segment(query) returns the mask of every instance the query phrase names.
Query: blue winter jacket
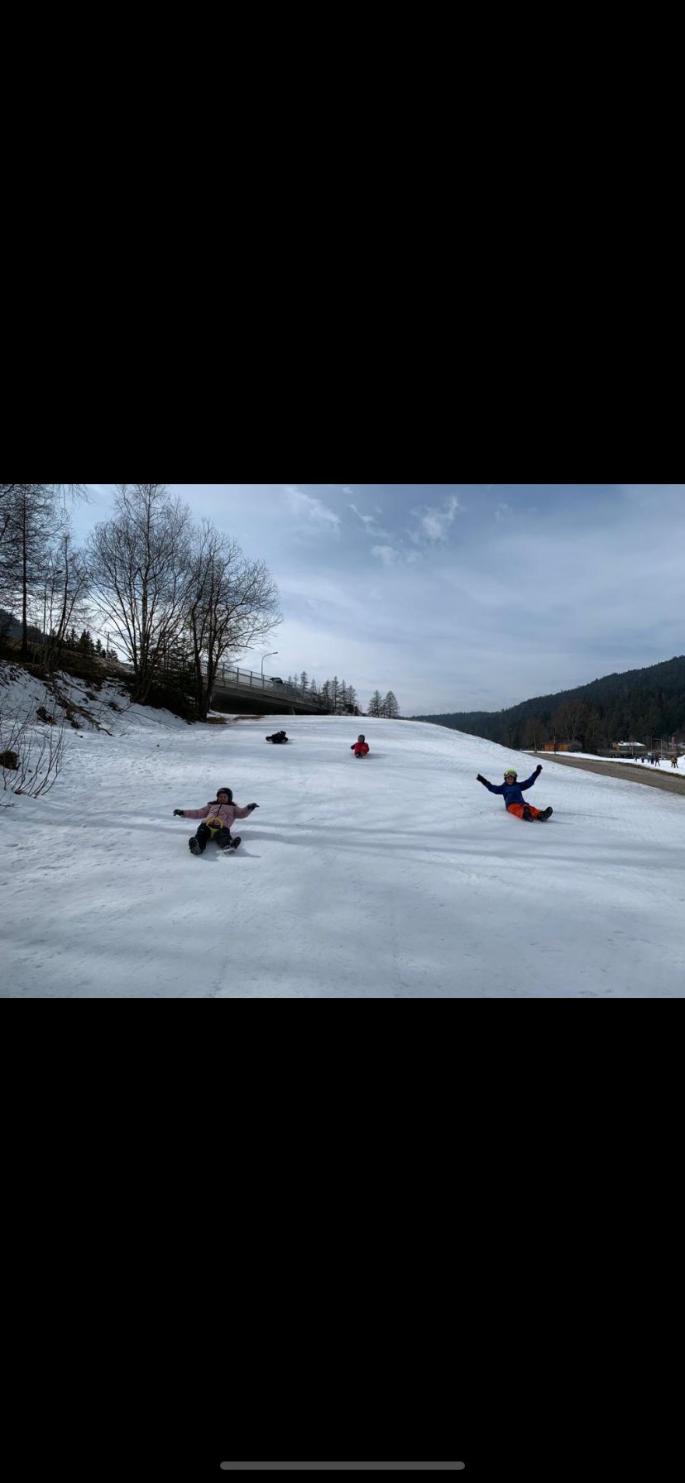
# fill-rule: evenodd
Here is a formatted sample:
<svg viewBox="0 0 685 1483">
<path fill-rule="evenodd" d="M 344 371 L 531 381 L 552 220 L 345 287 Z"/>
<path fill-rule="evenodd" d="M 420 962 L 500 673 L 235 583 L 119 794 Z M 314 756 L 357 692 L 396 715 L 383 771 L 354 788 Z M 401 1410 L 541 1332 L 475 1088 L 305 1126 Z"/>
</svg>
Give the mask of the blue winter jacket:
<svg viewBox="0 0 685 1483">
<path fill-rule="evenodd" d="M 538 768 L 526 781 L 509 784 L 505 782 L 500 785 L 493 785 L 481 776 L 480 780 L 491 792 L 503 795 L 506 808 L 513 804 L 524 804 L 523 791 L 529 789 L 536 781 L 542 768 Z"/>
</svg>

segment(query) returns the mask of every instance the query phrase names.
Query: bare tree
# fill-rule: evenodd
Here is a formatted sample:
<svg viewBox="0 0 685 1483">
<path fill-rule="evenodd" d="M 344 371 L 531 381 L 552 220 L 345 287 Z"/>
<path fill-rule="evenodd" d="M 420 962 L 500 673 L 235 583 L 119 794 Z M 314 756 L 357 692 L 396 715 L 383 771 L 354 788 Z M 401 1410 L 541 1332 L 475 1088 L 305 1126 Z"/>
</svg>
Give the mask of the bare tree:
<svg viewBox="0 0 685 1483">
<path fill-rule="evenodd" d="M 201 719 L 205 720 L 211 707 L 219 669 L 226 654 L 243 652 L 265 638 L 281 620 L 277 608 L 277 592 L 264 562 L 247 560 L 237 542 L 217 531 L 209 522 L 204 522 L 197 534 L 191 563 L 187 603 L 187 621 L 195 672 L 197 706 Z"/>
<path fill-rule="evenodd" d="M 22 657 L 28 658 L 28 624 L 31 599 L 43 580 L 51 542 L 57 533 L 58 518 L 55 506 L 55 486 L 40 484 L 17 484 L 3 487 L 11 490 L 3 510 L 3 540 L 0 555 L 2 566 L 2 585 L 15 607 L 20 609 L 22 628 Z"/>
<path fill-rule="evenodd" d="M 70 484 L 56 483 L 45 486 L 51 493 L 55 506 L 57 517 L 65 528 L 69 525 L 70 517 L 70 506 L 79 499 L 89 504 L 90 500 L 87 484 Z"/>
<path fill-rule="evenodd" d="M 16 484 L 0 484 L 0 599 L 4 601 L 12 601 L 12 585 L 10 555 L 10 539 L 14 514 L 14 495 L 17 488 Z"/>
<path fill-rule="evenodd" d="M 69 515 L 67 500 L 79 497 L 87 498 L 85 486 L 58 484 L 0 484 L 0 590 L 15 612 L 20 611 L 22 624 L 22 655 L 28 656 L 28 613 L 39 599 L 41 591 L 48 577 L 53 544 L 67 528 Z"/>
<path fill-rule="evenodd" d="M 62 769 L 66 745 L 64 716 L 59 721 L 53 711 L 48 724 L 37 736 L 32 714 L 28 714 L 23 718 L 15 718 L 6 726 L 0 713 L 0 774 L 4 790 L 37 798 L 48 792 L 54 785 Z"/>
<path fill-rule="evenodd" d="M 66 530 L 61 533 L 57 545 L 51 554 L 50 562 L 45 575 L 43 593 L 43 631 L 47 636 L 47 659 L 54 659 L 60 652 L 65 642 L 69 626 L 77 622 L 85 622 L 88 616 L 86 606 L 91 584 L 90 571 L 83 553 L 72 549 L 70 532 Z"/>
<path fill-rule="evenodd" d="M 12 515 L 13 501 L 14 493 L 18 487 L 16 484 L 0 484 L 0 549 L 9 530 Z"/>
<path fill-rule="evenodd" d="M 97 526 L 91 541 L 89 553 L 94 587 L 103 616 L 116 633 L 134 669 L 134 701 L 145 702 L 167 651 L 177 642 L 187 614 L 191 527 L 189 508 L 170 496 L 163 484 L 118 485 L 115 519 Z"/>
</svg>

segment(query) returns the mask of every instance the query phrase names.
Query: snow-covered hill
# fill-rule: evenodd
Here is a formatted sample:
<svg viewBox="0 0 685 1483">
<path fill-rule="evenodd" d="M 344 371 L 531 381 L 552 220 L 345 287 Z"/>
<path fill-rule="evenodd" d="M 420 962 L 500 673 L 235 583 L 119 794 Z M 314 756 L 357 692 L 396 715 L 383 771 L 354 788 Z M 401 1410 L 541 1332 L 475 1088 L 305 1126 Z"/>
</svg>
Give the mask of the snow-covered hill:
<svg viewBox="0 0 685 1483">
<path fill-rule="evenodd" d="M 507 763 L 529 773 L 535 762 L 483 740 L 430 724 L 284 716 L 226 726 L 190 726 L 165 712 L 133 707 L 112 686 L 90 702 L 83 687 L 73 690 L 103 729 L 69 730 L 65 767 L 54 789 L 40 800 L 0 791 L 2 942 L 0 990 L 3 996 L 369 997 L 682 995 L 685 990 L 685 799 L 625 782 L 550 765 L 529 797 L 555 809 L 549 824 L 522 824 L 474 780 L 478 771 L 498 782 Z M 257 800 L 261 809 L 240 828 L 244 844 L 236 856 L 192 858 L 186 842 L 196 825 L 172 817 L 174 808 L 200 808 L 222 785 L 231 787 L 239 804 Z M 38 683 L 23 677 L 0 689 L 2 713 L 45 703 Z M 357 762 L 349 749 L 361 728 L 372 745 L 371 758 Z M 293 742 L 287 749 L 266 746 L 264 736 L 283 725 Z"/>
</svg>

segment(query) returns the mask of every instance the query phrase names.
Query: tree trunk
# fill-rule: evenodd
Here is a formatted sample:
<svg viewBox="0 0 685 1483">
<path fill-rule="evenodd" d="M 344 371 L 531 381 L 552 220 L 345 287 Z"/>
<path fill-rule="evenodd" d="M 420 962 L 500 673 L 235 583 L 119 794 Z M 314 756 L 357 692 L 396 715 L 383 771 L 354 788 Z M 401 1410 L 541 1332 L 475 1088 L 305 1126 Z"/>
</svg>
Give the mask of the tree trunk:
<svg viewBox="0 0 685 1483">
<path fill-rule="evenodd" d="M 216 666 L 209 657 L 208 660 L 204 694 L 204 712 L 202 718 L 205 722 L 212 707 L 214 693 L 216 686 Z"/>
<path fill-rule="evenodd" d="M 153 676 L 148 666 L 139 668 L 138 673 L 134 673 L 134 685 L 132 695 L 132 703 L 146 704 L 152 686 Z"/>
<path fill-rule="evenodd" d="M 22 536 L 22 648 L 22 656 L 25 660 L 28 656 L 27 593 L 28 589 L 27 570 L 27 509 L 26 496 L 24 496 L 23 505 Z"/>
<path fill-rule="evenodd" d="M 194 639 L 193 648 L 193 658 L 195 687 L 195 697 L 199 718 L 206 721 L 207 709 L 205 707 L 205 692 L 201 653 L 198 649 L 196 639 Z"/>
</svg>

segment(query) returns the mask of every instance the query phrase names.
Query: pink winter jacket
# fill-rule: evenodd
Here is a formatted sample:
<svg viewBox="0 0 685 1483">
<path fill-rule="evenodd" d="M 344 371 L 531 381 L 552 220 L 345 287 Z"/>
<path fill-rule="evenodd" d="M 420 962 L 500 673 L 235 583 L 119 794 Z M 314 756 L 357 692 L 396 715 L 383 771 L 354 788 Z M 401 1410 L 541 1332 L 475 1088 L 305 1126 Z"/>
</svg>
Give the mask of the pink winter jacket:
<svg viewBox="0 0 685 1483">
<path fill-rule="evenodd" d="M 246 819 L 252 811 L 249 806 L 241 807 L 234 804 L 219 804 L 210 801 L 203 809 L 193 811 L 185 810 L 182 816 L 188 819 L 208 819 L 209 827 L 213 824 L 230 829 L 236 819 Z"/>
</svg>

